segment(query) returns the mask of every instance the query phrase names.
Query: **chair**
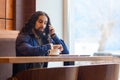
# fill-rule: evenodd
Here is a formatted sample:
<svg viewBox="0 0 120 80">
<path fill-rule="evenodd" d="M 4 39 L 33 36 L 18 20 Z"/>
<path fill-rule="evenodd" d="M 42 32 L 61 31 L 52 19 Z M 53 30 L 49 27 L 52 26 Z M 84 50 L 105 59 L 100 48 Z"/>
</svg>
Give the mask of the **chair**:
<svg viewBox="0 0 120 80">
<path fill-rule="evenodd" d="M 78 69 L 80 68 L 76 67 L 74 67 L 68 66 L 70 67 L 66 66 L 68 67 L 63 67 L 49 68 L 35 69 L 28 70 L 24 71 L 22 71 L 18 73 L 13 77 L 12 78 L 11 80 L 77 80 L 78 74 Z"/>
<path fill-rule="evenodd" d="M 79 66 L 78 80 L 118 80 L 119 68 L 119 64 L 100 64 L 102 65 L 98 64 L 100 65 L 93 65 L 83 66 Z"/>
</svg>

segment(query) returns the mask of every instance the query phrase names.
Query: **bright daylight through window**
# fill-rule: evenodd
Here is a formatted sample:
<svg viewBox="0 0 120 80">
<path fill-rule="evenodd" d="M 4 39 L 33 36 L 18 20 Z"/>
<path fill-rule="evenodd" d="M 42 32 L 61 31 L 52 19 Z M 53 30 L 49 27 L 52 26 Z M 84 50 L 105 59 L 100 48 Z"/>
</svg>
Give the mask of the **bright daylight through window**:
<svg viewBox="0 0 120 80">
<path fill-rule="evenodd" d="M 70 1 L 69 4 L 68 8 L 69 12 L 68 12 L 70 16 L 67 18 L 70 18 L 69 24 L 70 24 L 69 34 L 70 38 L 70 49 L 71 53 L 77 54 L 80 55 L 92 55 L 96 52 L 110 52 L 113 54 L 118 54 L 120 51 L 120 35 L 119 37 L 120 29 L 120 0 L 67 0 Z"/>
</svg>

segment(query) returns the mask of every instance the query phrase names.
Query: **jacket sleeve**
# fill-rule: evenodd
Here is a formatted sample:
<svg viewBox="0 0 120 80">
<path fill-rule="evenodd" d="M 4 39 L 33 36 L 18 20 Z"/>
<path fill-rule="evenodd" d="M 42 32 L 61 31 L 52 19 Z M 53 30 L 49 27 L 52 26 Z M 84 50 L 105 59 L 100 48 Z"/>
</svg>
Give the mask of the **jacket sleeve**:
<svg viewBox="0 0 120 80">
<path fill-rule="evenodd" d="M 69 51 L 66 45 L 63 40 L 59 39 L 56 34 L 52 39 L 53 39 L 53 43 L 56 44 L 60 44 L 64 47 L 63 48 L 62 54 L 69 54 Z"/>
<path fill-rule="evenodd" d="M 32 46 L 31 43 L 32 42 L 34 41 L 30 41 L 30 36 L 26 35 L 19 35 L 16 40 L 16 55 L 19 56 L 44 56 L 48 54 L 48 50 L 51 48 L 50 44 L 43 45 L 37 46 Z"/>
</svg>

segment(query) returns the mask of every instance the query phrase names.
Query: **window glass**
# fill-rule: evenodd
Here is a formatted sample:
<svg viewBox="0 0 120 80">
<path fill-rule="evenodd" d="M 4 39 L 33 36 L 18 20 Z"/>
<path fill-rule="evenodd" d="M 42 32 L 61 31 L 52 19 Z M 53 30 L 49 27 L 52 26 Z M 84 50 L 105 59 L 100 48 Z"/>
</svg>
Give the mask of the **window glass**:
<svg viewBox="0 0 120 80">
<path fill-rule="evenodd" d="M 70 19 L 70 27 L 69 31 L 70 41 L 70 51 L 72 54 L 85 55 L 92 55 L 96 52 L 112 52 L 112 54 L 120 54 L 119 52 L 120 48 L 120 35 L 119 37 L 120 29 L 120 0 L 68 0 L 69 2 L 68 10 L 69 10 L 68 14 Z"/>
</svg>

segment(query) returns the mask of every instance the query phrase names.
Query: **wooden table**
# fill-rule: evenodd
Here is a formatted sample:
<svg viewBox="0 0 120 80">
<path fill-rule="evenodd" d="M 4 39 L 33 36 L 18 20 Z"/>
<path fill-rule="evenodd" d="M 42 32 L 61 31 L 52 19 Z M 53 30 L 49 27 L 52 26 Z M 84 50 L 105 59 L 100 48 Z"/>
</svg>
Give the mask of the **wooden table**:
<svg viewBox="0 0 120 80">
<path fill-rule="evenodd" d="M 99 61 L 97 62 L 102 61 L 105 63 L 101 63 L 86 65 L 86 64 L 81 66 L 81 64 L 79 67 L 78 80 L 118 80 L 119 65 L 120 61 L 119 58 L 110 56 L 87 56 L 71 55 L 61 55 L 57 56 L 31 56 L 27 57 L 29 56 L 25 57 L 26 56 L 22 57 L 24 56 L 20 57 L 0 57 L 0 63 L 1 71 L 0 69 L 1 76 L 0 74 L 1 78 L 0 79 L 3 80 L 3 79 L 6 74 L 5 75 L 1 73 L 5 72 L 12 71 L 12 66 L 11 68 L 9 67 L 10 69 L 11 70 L 7 70 L 8 68 L 8 66 L 6 63 L 8 64 L 9 62 L 9 65 L 12 65 L 14 63 L 29 63 L 44 62 L 49 62 L 64 61 L 90 61 L 94 62 Z M 10 75 L 8 75 L 10 78 L 11 74 L 13 73 L 10 73 Z M 5 66 L 2 65 L 6 65 L 7 69 Z"/>
<path fill-rule="evenodd" d="M 120 63 L 119 58 L 110 56 L 86 56 L 72 55 L 61 55 L 57 56 L 36 56 L 22 57 L 0 57 L 0 63 L 29 63 L 44 62 L 49 62 L 64 61 L 105 61 L 105 62 L 109 61 L 110 62 L 111 61 L 113 63 L 119 63 L 119 61 Z"/>
</svg>

